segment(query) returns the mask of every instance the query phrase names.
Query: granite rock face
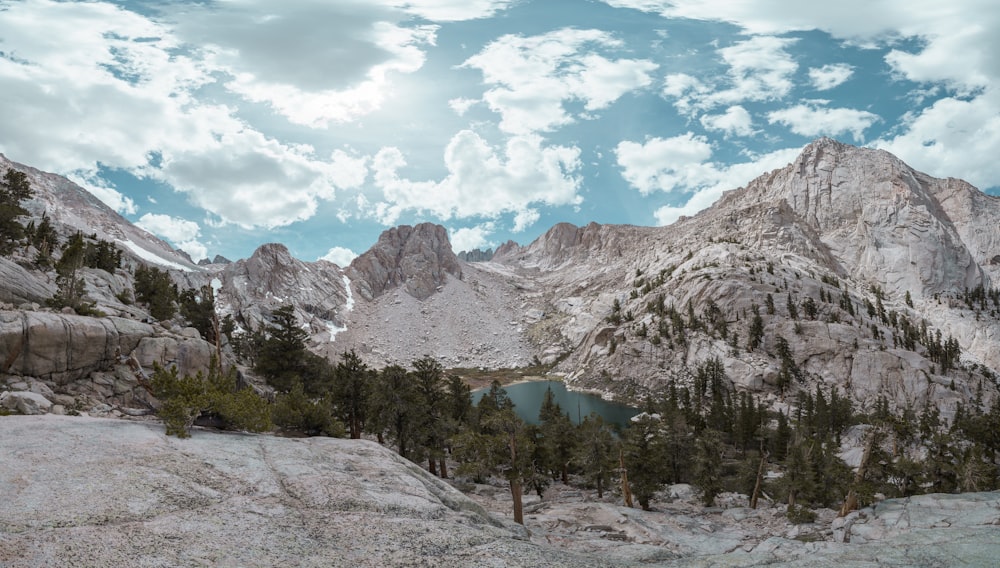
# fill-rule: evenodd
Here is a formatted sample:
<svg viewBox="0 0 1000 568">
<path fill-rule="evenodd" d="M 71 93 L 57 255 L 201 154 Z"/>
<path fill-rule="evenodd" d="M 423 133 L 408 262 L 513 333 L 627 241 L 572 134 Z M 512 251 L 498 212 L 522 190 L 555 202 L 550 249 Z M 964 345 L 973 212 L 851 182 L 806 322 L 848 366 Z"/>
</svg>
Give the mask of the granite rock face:
<svg viewBox="0 0 1000 568">
<path fill-rule="evenodd" d="M 48 566 L 310 566 L 323 567 L 444 566 L 608 566 L 607 561 L 533 545 L 521 527 L 505 525 L 457 491 L 387 449 L 370 442 L 323 438 L 291 439 L 260 435 L 225 434 L 196 431 L 188 441 L 165 437 L 162 425 L 86 418 L 13 416 L 0 418 L 0 455 L 17 457 L 0 461 L 0 564 L 9 568 Z"/>
<path fill-rule="evenodd" d="M 329 333 L 329 329 L 342 327 L 344 319 L 353 302 L 350 282 L 336 265 L 325 261 L 310 263 L 293 258 L 285 245 L 273 243 L 260 246 L 249 259 L 232 262 L 216 273 L 210 285 L 217 287 L 216 302 L 221 315 L 232 315 L 245 325 L 259 326 L 269 321 L 272 311 L 286 304 L 293 305 L 298 320 L 309 327 L 312 334 Z"/>
<path fill-rule="evenodd" d="M 372 442 L 324 438 L 297 439 L 195 430 L 191 439 L 167 438 L 158 423 L 47 415 L 0 417 L 0 564 L 8 568 L 48 566 L 292 566 L 341 567 L 426 566 L 457 567 L 772 566 L 873 567 L 991 566 L 1000 552 L 1000 493 L 930 495 L 887 501 L 831 521 L 832 510 L 814 527 L 789 526 L 780 508 L 745 509 L 737 503 L 712 510 L 697 508 L 646 512 L 607 503 L 528 500 L 526 515 L 531 532 L 491 515 L 479 504 L 395 453 Z"/>
<path fill-rule="evenodd" d="M 374 246 L 351 263 L 351 272 L 357 276 L 361 296 L 370 301 L 389 289 L 402 285 L 407 293 L 419 300 L 424 300 L 447 283 L 447 274 L 462 279 L 462 269 L 456 256 L 452 250 L 444 227 L 424 222 L 413 227 L 404 225 L 385 231 Z"/>
</svg>

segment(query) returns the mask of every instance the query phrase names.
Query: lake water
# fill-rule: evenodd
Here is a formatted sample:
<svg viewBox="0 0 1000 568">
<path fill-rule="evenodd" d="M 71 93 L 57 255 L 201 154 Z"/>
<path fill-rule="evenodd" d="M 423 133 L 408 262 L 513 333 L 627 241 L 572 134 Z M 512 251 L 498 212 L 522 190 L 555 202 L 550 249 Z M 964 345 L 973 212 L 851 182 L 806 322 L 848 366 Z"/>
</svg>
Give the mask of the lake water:
<svg viewBox="0 0 1000 568">
<path fill-rule="evenodd" d="M 515 410 L 522 419 L 531 424 L 538 424 L 538 416 L 546 390 L 551 388 L 555 399 L 564 412 L 569 414 L 572 421 L 577 424 L 594 411 L 603 418 L 606 423 L 624 426 L 632 416 L 638 415 L 639 409 L 608 401 L 591 394 L 569 391 L 563 383 L 558 381 L 531 381 L 509 385 L 504 387 L 509 397 L 515 405 Z M 473 404 L 477 404 L 489 388 L 477 390 L 472 392 Z"/>
</svg>

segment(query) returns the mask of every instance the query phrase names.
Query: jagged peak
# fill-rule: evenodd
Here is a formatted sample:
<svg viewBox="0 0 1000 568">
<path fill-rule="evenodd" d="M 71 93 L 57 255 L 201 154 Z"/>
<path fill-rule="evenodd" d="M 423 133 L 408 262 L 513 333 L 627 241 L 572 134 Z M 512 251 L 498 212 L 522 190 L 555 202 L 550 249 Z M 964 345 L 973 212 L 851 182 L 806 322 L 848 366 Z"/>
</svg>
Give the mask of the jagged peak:
<svg viewBox="0 0 1000 568">
<path fill-rule="evenodd" d="M 422 223 L 414 226 L 402 225 L 385 230 L 373 247 L 353 260 L 349 268 L 362 280 L 361 294 L 368 299 L 373 299 L 393 287 L 404 285 L 407 292 L 417 299 L 424 300 L 446 283 L 448 274 L 461 279 L 462 273 L 458 258 L 453 251 L 445 227 L 431 223 Z"/>
</svg>

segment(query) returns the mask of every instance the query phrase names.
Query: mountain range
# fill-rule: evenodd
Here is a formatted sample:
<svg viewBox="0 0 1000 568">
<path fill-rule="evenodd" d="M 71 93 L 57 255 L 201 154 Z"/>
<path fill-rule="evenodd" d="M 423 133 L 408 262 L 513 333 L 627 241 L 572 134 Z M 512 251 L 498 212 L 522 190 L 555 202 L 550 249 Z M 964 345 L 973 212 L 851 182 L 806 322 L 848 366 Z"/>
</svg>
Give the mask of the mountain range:
<svg viewBox="0 0 1000 568">
<path fill-rule="evenodd" d="M 449 368 L 513 368 L 537 365 L 573 386 L 635 402 L 672 384 L 690 384 L 700 363 L 718 358 L 736 389 L 747 389 L 780 406 L 789 392 L 800 389 L 836 389 L 863 409 L 883 397 L 895 406 L 917 408 L 932 402 L 949 418 L 961 401 L 996 397 L 1000 360 L 1000 201 L 957 179 L 937 179 L 916 171 L 891 154 L 822 138 L 806 146 L 794 162 L 730 191 L 705 211 L 665 227 L 558 224 L 529 245 L 507 242 L 488 255 L 479 250 L 455 255 L 443 227 L 429 223 L 391 228 L 348 266 L 294 259 L 283 244 L 262 245 L 250 258 L 199 266 L 161 240 L 137 228 L 70 180 L 0 158 L 0 168 L 25 170 L 36 194 L 26 207 L 37 220 L 46 211 L 63 238 L 79 230 L 114 243 L 125 252 L 125 266 L 114 274 L 94 269 L 86 270 L 87 294 L 109 318 L 148 321 L 152 333 L 183 335 L 181 322 L 151 322 L 141 306 L 121 301 L 121 292 L 132 285 L 131 269 L 143 262 L 167 270 L 180 288 L 213 287 L 219 316 L 230 316 L 243 330 L 265 325 L 274 309 L 289 303 L 309 335 L 309 348 L 331 358 L 351 349 L 376 368 L 432 355 Z M 6 321 L 15 321 L 14 312 L 44 312 L 40 305 L 56 290 L 53 275 L 28 267 L 24 251 L 20 263 L 0 258 L 0 302 L 7 302 Z M 0 338 L 10 347 L 24 330 L 9 322 Z M 0 372 L 31 368 L 21 355 Z M 789 367 L 797 380 L 788 385 Z M 946 347 L 957 344 L 957 358 Z"/>
</svg>

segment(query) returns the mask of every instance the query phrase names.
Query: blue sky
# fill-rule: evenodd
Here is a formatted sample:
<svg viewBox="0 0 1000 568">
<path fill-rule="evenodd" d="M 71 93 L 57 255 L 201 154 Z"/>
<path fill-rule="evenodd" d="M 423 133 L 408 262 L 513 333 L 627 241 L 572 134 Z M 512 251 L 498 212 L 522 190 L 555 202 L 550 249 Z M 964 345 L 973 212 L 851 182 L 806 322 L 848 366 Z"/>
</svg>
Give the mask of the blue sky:
<svg viewBox="0 0 1000 568">
<path fill-rule="evenodd" d="M 775 0 L 488 0 L 106 1 L 0 0 L 0 151 L 15 161 L 69 176 L 130 219 L 198 258 L 207 256 L 248 257 L 260 243 L 279 241 L 305 261 L 325 257 L 341 265 L 372 245 L 385 227 L 429 221 L 447 226 L 456 250 L 532 240 L 558 221 L 663 225 L 708 206 L 723 192 L 790 162 L 803 146 L 820 135 L 892 151 L 915 168 L 934 175 L 960 177 L 993 194 L 1000 190 L 1000 7 L 992 0 L 844 0 L 823 5 Z"/>
</svg>

